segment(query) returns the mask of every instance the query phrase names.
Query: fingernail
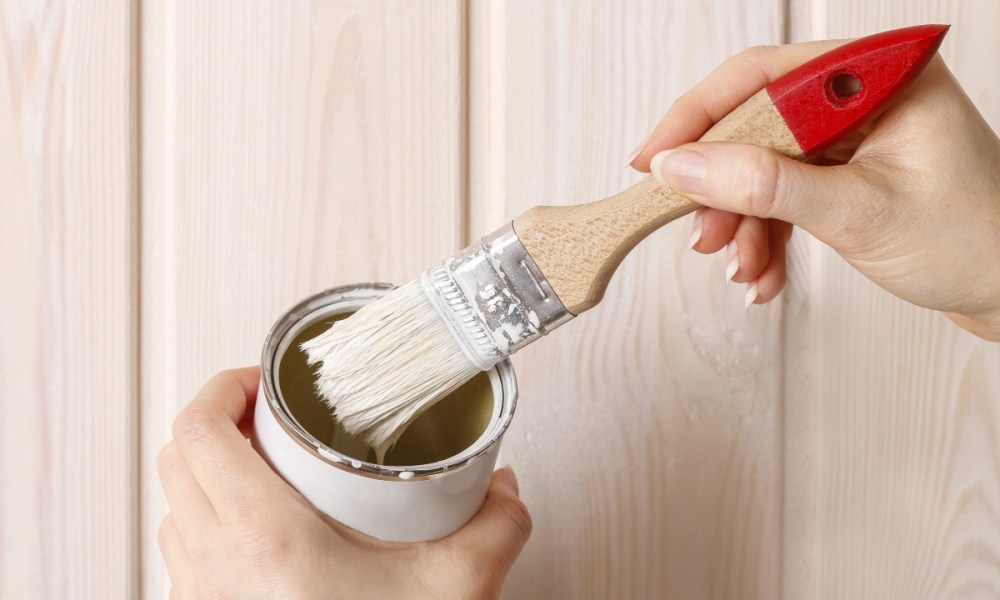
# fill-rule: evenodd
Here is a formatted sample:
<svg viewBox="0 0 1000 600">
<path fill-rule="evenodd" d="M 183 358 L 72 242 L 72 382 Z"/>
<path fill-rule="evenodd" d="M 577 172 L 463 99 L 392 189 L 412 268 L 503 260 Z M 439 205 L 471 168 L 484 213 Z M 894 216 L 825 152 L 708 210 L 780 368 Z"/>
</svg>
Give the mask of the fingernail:
<svg viewBox="0 0 1000 600">
<path fill-rule="evenodd" d="M 647 138 L 643 140 L 629 156 L 625 165 L 625 168 L 629 168 L 635 159 L 642 151 L 645 147 L 648 142 L 649 138 L 647 135 Z"/>
<path fill-rule="evenodd" d="M 650 162 L 651 173 L 659 182 L 683 193 L 700 194 L 705 192 L 704 180 L 706 172 L 706 160 L 700 153 L 684 150 L 667 150 L 656 154 Z"/>
<path fill-rule="evenodd" d="M 512 466 L 508 464 L 504 466 L 501 470 L 504 471 L 503 476 L 506 477 L 508 482 L 514 490 L 515 494 L 519 494 L 519 486 L 517 478 Z"/>
<path fill-rule="evenodd" d="M 731 240 L 727 246 L 727 264 L 725 272 L 727 281 L 731 281 L 733 277 L 739 269 L 740 264 L 738 250 L 738 246 L 736 240 Z"/>
<path fill-rule="evenodd" d="M 749 308 L 756 300 L 758 296 L 759 290 L 758 281 L 754 280 L 747 285 L 744 301 L 745 306 L 745 310 Z"/>
<path fill-rule="evenodd" d="M 695 212 L 692 224 L 692 229 L 689 241 L 689 249 L 693 249 L 700 239 L 702 234 L 702 225 L 703 213 L 700 209 Z"/>
</svg>

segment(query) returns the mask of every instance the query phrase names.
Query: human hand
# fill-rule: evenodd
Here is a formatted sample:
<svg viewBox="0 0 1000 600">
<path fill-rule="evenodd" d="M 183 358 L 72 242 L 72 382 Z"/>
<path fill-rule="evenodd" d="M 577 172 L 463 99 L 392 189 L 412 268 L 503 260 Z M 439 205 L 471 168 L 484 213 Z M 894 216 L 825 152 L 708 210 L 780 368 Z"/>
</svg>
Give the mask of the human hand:
<svg viewBox="0 0 1000 600">
<path fill-rule="evenodd" d="M 732 281 L 748 283 L 747 302 L 766 303 L 778 294 L 786 282 L 786 246 L 795 223 L 827 244 L 872 281 L 906 301 L 943 312 L 961 326 L 986 339 L 1000 340 L 1000 141 L 937 55 L 919 77 L 879 116 L 863 130 L 827 150 L 817 161 L 825 166 L 802 163 L 761 147 L 727 143 L 689 143 L 755 92 L 802 63 L 843 43 L 828 41 L 776 47 L 753 48 L 728 60 L 673 104 L 630 164 L 640 171 L 651 170 L 658 179 L 706 207 L 696 212 L 691 239 L 693 249 L 707 254 L 726 247 Z"/>
<path fill-rule="evenodd" d="M 173 437 L 157 456 L 157 467 L 170 511 L 159 526 L 158 539 L 172 582 L 171 598 L 293 598 L 497 598 L 504 579 L 531 532 L 531 518 L 518 497 L 517 481 L 509 467 L 495 472 L 483 508 L 465 527 L 444 539 L 422 543 L 388 543 L 363 535 L 324 516 L 273 471 L 247 442 L 260 375 L 257 367 L 226 371 L 212 378 L 173 422 Z"/>
</svg>

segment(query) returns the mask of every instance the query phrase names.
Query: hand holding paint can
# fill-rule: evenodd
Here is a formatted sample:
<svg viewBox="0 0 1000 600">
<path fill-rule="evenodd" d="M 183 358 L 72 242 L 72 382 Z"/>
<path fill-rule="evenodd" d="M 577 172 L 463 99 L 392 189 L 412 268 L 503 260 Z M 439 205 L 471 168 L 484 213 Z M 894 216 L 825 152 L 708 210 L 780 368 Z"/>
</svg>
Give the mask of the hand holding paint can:
<svg viewBox="0 0 1000 600">
<path fill-rule="evenodd" d="M 252 443 L 271 466 L 320 510 L 336 520 L 363 533 L 388 541 L 425 541 L 444 537 L 468 522 L 482 506 L 499 451 L 501 439 L 513 415 L 517 392 L 513 367 L 506 360 L 473 378 L 415 420 L 384 457 L 379 457 L 365 442 L 348 434 L 333 417 L 328 407 L 315 395 L 315 375 L 298 345 L 393 288 L 387 284 L 361 284 L 334 288 L 311 297 L 294 306 L 278 319 L 265 341 L 261 366 L 261 383 L 255 410 Z"/>
<path fill-rule="evenodd" d="M 512 470 L 504 468 L 493 474 L 484 504 L 471 521 L 446 539 L 416 544 L 388 543 L 356 532 L 328 517 L 283 481 L 248 443 L 241 426 L 253 416 L 256 395 L 260 384 L 260 369 L 253 367 L 226 371 L 213 377 L 175 419 L 172 439 L 157 456 L 157 468 L 169 508 L 156 535 L 172 582 L 171 597 L 190 598 L 212 595 L 236 598 L 349 598 L 368 597 L 420 599 L 498 597 L 503 580 L 525 543 L 531 528 L 531 520 L 518 498 L 518 486 Z"/>
</svg>

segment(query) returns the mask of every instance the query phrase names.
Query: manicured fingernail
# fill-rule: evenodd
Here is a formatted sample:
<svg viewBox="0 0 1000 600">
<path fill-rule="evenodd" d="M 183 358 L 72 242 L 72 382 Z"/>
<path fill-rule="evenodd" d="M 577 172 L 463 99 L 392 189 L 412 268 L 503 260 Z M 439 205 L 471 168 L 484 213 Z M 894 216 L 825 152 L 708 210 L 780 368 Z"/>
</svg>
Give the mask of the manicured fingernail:
<svg viewBox="0 0 1000 600">
<path fill-rule="evenodd" d="M 641 142 L 629 156 L 625 165 L 625 168 L 629 168 L 635 159 L 642 151 L 645 147 L 648 142 L 649 138 L 649 136 Z"/>
<path fill-rule="evenodd" d="M 704 180 L 706 172 L 706 160 L 700 153 L 684 150 L 666 150 L 654 156 L 650 164 L 651 174 L 661 183 L 683 193 L 700 194 L 705 192 Z"/>
<path fill-rule="evenodd" d="M 692 229 L 689 241 L 689 248 L 694 248 L 700 239 L 702 234 L 702 224 L 703 214 L 700 209 L 695 212 L 692 224 Z"/>
<path fill-rule="evenodd" d="M 515 494 L 519 494 L 519 486 L 517 478 L 511 465 L 506 465 L 500 470 L 504 472 L 503 475 L 514 490 Z"/>
<path fill-rule="evenodd" d="M 725 271 L 727 281 L 731 281 L 733 277 L 739 269 L 740 264 L 738 250 L 738 246 L 736 240 L 731 240 L 727 246 L 727 263 Z"/>
<path fill-rule="evenodd" d="M 745 309 L 748 309 L 756 300 L 759 293 L 759 289 L 758 282 L 759 281 L 755 280 L 749 283 L 748 283 L 744 299 Z"/>
</svg>

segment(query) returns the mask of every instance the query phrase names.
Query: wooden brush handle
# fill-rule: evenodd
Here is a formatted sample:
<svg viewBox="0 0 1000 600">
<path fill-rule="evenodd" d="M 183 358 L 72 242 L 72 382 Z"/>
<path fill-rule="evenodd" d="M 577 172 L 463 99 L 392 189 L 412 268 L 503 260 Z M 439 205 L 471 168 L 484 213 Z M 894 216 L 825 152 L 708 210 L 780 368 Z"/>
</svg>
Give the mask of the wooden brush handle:
<svg viewBox="0 0 1000 600">
<path fill-rule="evenodd" d="M 577 315 L 599 303 L 614 272 L 627 254 L 643 239 L 660 227 L 699 208 L 695 202 L 660 184 L 650 175 L 620 193 L 598 201 L 574 206 L 537 206 L 517 217 L 512 224 L 516 234 L 557 295 L 572 314 Z M 701 137 L 699 141 L 729 141 L 751 143 L 769 146 L 790 156 L 802 156 L 801 149 L 768 96 L 766 90 L 761 90 L 720 121 Z"/>
<path fill-rule="evenodd" d="M 771 148 L 799 160 L 816 153 L 859 126 L 880 109 L 921 71 L 938 47 L 948 27 L 934 25 L 901 29 L 863 38 L 815 58 L 761 90 L 713 126 L 700 140 L 751 143 Z M 648 177 L 624 191 L 593 203 L 570 206 L 538 206 L 513 219 L 514 232 L 568 311 L 575 316 L 599 303 L 616 268 L 635 245 L 659 227 L 696 209 L 699 205 Z M 843 76 L 857 80 L 857 87 L 839 85 Z"/>
</svg>

